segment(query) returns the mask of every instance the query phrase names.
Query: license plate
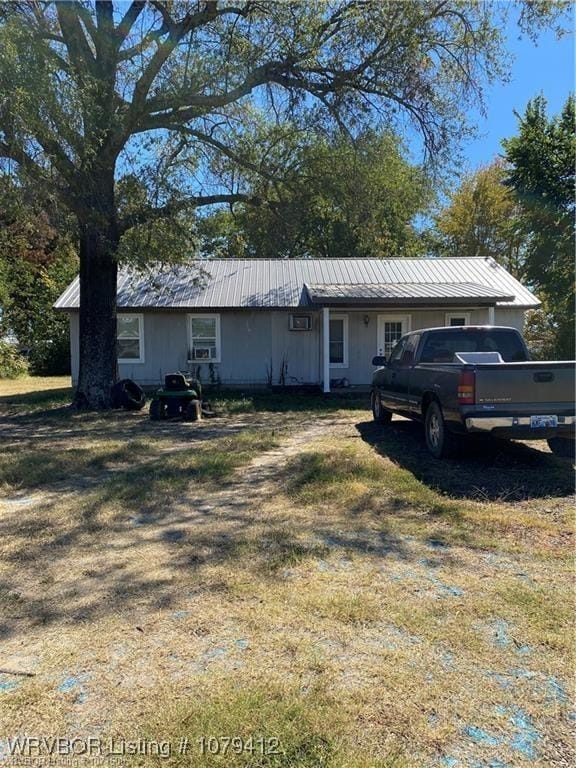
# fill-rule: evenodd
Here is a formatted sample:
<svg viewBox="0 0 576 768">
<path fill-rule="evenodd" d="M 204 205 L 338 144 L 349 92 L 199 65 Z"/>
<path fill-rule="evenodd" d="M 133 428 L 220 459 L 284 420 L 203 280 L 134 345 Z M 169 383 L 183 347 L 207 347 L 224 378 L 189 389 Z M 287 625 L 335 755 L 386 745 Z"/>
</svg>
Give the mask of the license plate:
<svg viewBox="0 0 576 768">
<path fill-rule="evenodd" d="M 558 423 L 558 417 L 555 415 L 533 415 L 531 417 L 530 424 L 531 428 L 544 428 L 557 427 Z"/>
</svg>

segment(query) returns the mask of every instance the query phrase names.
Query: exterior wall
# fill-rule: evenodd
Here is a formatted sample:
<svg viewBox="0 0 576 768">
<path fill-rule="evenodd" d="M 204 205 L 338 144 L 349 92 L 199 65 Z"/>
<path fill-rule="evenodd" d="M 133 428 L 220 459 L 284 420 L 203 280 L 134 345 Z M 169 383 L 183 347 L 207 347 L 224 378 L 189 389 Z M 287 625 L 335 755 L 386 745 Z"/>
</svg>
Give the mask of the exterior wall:
<svg viewBox="0 0 576 768">
<path fill-rule="evenodd" d="M 501 325 L 515 328 L 523 333 L 525 322 L 525 310 L 514 308 L 495 308 L 495 325 Z"/>
<path fill-rule="evenodd" d="M 228 385 L 266 386 L 270 381 L 278 385 L 283 369 L 285 383 L 318 383 L 320 375 L 319 312 L 312 313 L 312 329 L 308 331 L 289 331 L 289 317 L 294 311 L 260 311 L 220 312 L 221 362 L 212 364 L 213 377 Z M 211 377 L 209 364 L 187 363 L 189 345 L 188 332 L 188 313 L 184 312 L 144 312 L 144 363 L 119 363 L 120 378 L 130 378 L 145 386 L 160 385 L 165 374 L 179 370 L 200 373 L 202 381 L 209 382 Z M 70 314 L 72 376 L 73 384 L 78 381 L 79 337 L 78 312 Z"/>
<path fill-rule="evenodd" d="M 213 364 L 213 376 L 226 386 L 262 386 L 281 383 L 281 374 L 284 369 L 284 384 L 322 383 L 322 320 L 320 311 L 299 310 L 295 313 L 311 314 L 312 326 L 311 331 L 289 331 L 289 316 L 295 311 L 220 311 L 221 335 L 221 362 Z M 199 371 L 203 382 L 211 381 L 209 364 L 188 364 L 188 321 L 186 312 L 144 312 L 144 363 L 119 364 L 119 376 L 130 378 L 145 386 L 155 386 L 161 383 L 165 374 L 178 370 Z M 331 379 L 347 379 L 350 385 L 368 385 L 373 369 L 371 361 L 377 350 L 378 314 L 394 314 L 396 310 L 332 310 L 333 314 L 348 315 L 348 367 L 330 368 Z M 410 314 L 411 329 L 444 326 L 446 312 L 451 309 L 413 310 L 397 309 L 397 314 Z M 71 312 L 70 317 L 72 372 L 73 383 L 77 383 L 79 353 L 78 312 Z M 494 323 L 523 329 L 524 311 L 519 309 L 496 308 Z M 471 324 L 487 324 L 489 319 L 488 309 L 468 309 Z"/>
</svg>

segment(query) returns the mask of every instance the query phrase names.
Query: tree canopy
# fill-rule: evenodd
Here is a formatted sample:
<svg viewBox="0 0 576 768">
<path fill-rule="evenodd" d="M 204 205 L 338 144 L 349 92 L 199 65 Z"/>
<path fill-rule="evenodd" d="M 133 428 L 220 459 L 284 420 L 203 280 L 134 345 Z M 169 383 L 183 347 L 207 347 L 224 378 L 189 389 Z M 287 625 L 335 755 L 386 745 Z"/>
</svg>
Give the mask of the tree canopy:
<svg viewBox="0 0 576 768">
<path fill-rule="evenodd" d="M 68 215 L 55 200 L 42 199 L 41 193 L 34 194 L 7 177 L 0 178 L 0 336 L 15 336 L 19 347 L 27 351 L 31 372 L 39 375 L 68 373 L 70 369 L 69 326 L 67 318 L 52 312 L 52 304 L 77 272 L 78 266 L 77 253 Z"/>
<path fill-rule="evenodd" d="M 575 193 L 576 145 L 575 104 L 574 97 L 570 96 L 560 114 L 549 118 L 547 112 L 547 102 L 542 95 L 529 102 L 523 115 L 518 115 L 519 133 L 503 142 L 508 167 L 505 183 L 515 193 L 522 212 L 521 220 L 527 243 L 525 258 L 525 277 L 539 292 L 554 330 L 556 353 L 567 360 L 573 358 L 575 341 L 574 290 L 574 247 L 576 202 Z"/>
<path fill-rule="evenodd" d="M 506 73 L 500 24 L 511 5 L 447 0 L 396 2 L 391 0 L 284 2 L 240 0 L 232 4 L 215 0 L 164 2 L 29 2 L 0 3 L 0 156 L 8 173 L 15 164 L 23 178 L 54 191 L 77 219 L 80 256 L 80 370 L 76 403 L 87 407 L 108 407 L 110 387 L 116 376 L 116 277 L 122 239 L 137 227 L 150 226 L 182 210 L 220 203 L 249 202 L 246 175 L 275 176 L 275 148 L 285 131 L 322 131 L 332 124 L 345 131 L 376 122 L 404 127 L 409 122 L 419 131 L 429 156 L 441 156 L 463 132 L 464 109 L 469 102 L 482 103 L 482 85 Z M 520 2 L 522 27 L 532 31 L 561 17 L 567 2 Z M 127 173 L 139 177 L 146 192 L 140 204 L 124 214 L 118 205 L 117 185 Z"/>
<path fill-rule="evenodd" d="M 505 165 L 501 160 L 497 160 L 466 175 L 459 186 L 450 197 L 448 204 L 440 210 L 435 219 L 436 232 L 435 244 L 437 253 L 447 256 L 478 257 L 493 257 L 519 279 L 523 277 L 526 236 L 520 220 L 520 207 L 514 191 L 504 184 L 507 172 Z"/>
<path fill-rule="evenodd" d="M 288 166 L 278 181 L 255 177 L 250 195 L 263 201 L 260 206 L 242 204 L 232 212 L 221 211 L 198 222 L 201 247 L 210 254 L 240 257 L 293 258 L 312 257 L 380 257 L 385 254 L 409 256 L 418 253 L 421 245 L 414 224 L 414 216 L 425 211 L 433 195 L 429 178 L 421 167 L 409 163 L 404 156 L 399 139 L 390 132 L 379 134 L 367 130 L 354 141 L 340 134 L 310 142 L 290 153 Z"/>
<path fill-rule="evenodd" d="M 435 218 L 435 228 L 427 234 L 435 253 L 442 255 L 492 257 L 533 288 L 543 302 L 543 308 L 529 317 L 527 334 L 538 356 L 574 357 L 574 246 L 576 206 L 575 193 L 576 143 L 574 98 L 569 96 L 559 116 L 548 117 L 546 98 L 539 96 L 529 102 L 523 115 L 518 114 L 518 134 L 502 142 L 506 155 L 491 164 L 467 175 Z"/>
</svg>

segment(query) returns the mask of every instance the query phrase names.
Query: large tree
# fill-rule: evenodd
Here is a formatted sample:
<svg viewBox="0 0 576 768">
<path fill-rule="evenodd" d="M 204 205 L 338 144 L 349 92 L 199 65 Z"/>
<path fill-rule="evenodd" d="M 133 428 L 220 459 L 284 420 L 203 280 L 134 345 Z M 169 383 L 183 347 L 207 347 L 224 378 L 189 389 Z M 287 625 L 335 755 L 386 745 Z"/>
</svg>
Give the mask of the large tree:
<svg viewBox="0 0 576 768">
<path fill-rule="evenodd" d="M 53 188 L 77 219 L 80 259 L 80 369 L 76 404 L 96 408 L 108 407 L 116 368 L 116 281 L 120 240 L 131 228 L 159 219 L 181 208 L 247 199 L 233 174 L 232 189 L 224 190 L 221 182 L 210 188 L 210 171 L 217 173 L 223 156 L 239 167 L 267 173 L 268 140 L 259 141 L 260 152 L 243 152 L 250 126 L 257 124 L 266 136 L 266 123 L 272 123 L 272 142 L 277 126 L 290 125 L 316 130 L 331 118 L 343 127 L 376 119 L 410 119 L 420 131 L 429 152 L 440 153 L 462 129 L 462 106 L 481 99 L 481 83 L 503 74 L 498 16 L 508 5 L 448 0 L 401 2 L 343 0 L 339 2 L 268 2 L 264 0 L 203 0 L 199 2 L 41 2 L 34 0 L 0 4 L 0 157 L 20 166 L 21 173 L 38 185 Z M 128 171 L 146 182 L 147 195 L 142 207 L 121 218 L 116 197 L 116 183 Z M 534 26 L 559 15 L 567 3 L 524 2 L 521 22 Z M 191 144 L 196 156 L 195 174 L 181 174 L 174 160 L 182 150 L 190 155 Z"/>
<path fill-rule="evenodd" d="M 527 236 L 522 226 L 521 211 L 515 192 L 504 184 L 507 172 L 505 165 L 502 161 L 495 161 L 489 165 L 480 168 L 464 177 L 460 185 L 450 197 L 448 203 L 435 217 L 435 251 L 445 256 L 494 258 L 517 277 L 523 278 L 524 258 Z"/>
<path fill-rule="evenodd" d="M 525 276 L 541 296 L 555 340 L 555 353 L 565 359 L 572 359 L 575 351 L 574 268 L 576 149 L 575 100 L 570 96 L 559 116 L 548 117 L 547 102 L 542 95 L 529 102 L 523 115 L 518 115 L 519 127 L 517 135 L 503 142 L 508 168 L 506 183 L 515 194 L 522 210 L 522 222 L 527 241 L 525 261 Z"/>
</svg>

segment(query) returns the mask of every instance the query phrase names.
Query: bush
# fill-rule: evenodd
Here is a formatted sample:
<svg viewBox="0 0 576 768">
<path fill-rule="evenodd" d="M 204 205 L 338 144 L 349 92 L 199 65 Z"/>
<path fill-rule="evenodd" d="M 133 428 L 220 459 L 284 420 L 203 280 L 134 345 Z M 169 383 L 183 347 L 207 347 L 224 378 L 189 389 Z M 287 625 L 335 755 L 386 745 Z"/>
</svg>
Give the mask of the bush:
<svg viewBox="0 0 576 768">
<path fill-rule="evenodd" d="M 24 376 L 28 374 L 28 363 L 19 353 L 16 347 L 11 343 L 4 341 L 0 341 L 0 378 L 14 379 Z"/>
<path fill-rule="evenodd" d="M 30 349 L 29 357 L 30 371 L 33 375 L 40 376 L 60 376 L 70 374 L 71 368 L 69 339 L 67 335 L 63 338 L 57 338 L 48 342 L 40 341 L 33 344 Z"/>
</svg>

